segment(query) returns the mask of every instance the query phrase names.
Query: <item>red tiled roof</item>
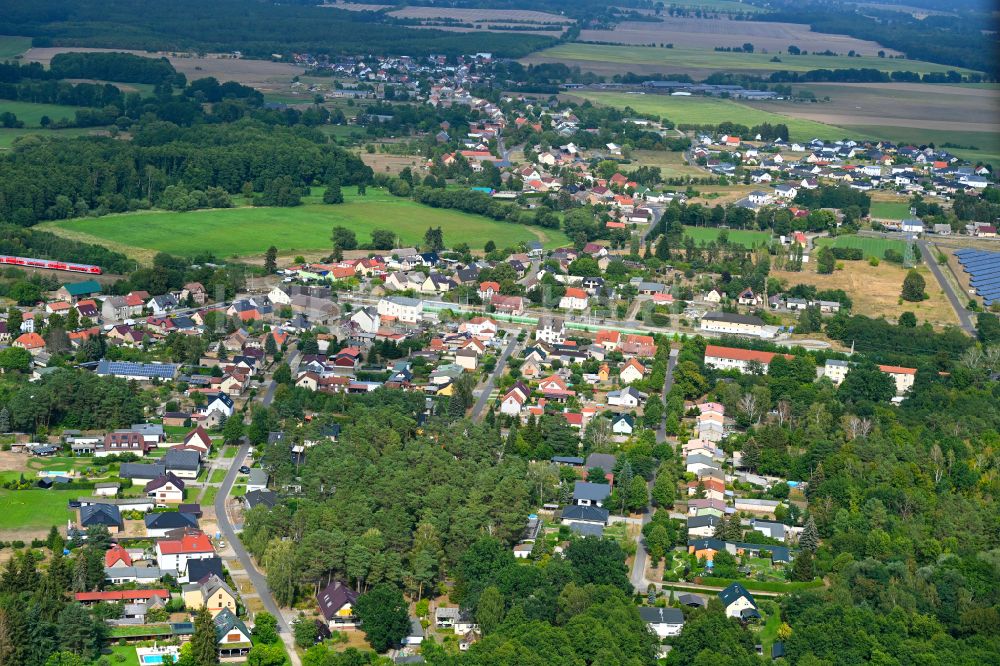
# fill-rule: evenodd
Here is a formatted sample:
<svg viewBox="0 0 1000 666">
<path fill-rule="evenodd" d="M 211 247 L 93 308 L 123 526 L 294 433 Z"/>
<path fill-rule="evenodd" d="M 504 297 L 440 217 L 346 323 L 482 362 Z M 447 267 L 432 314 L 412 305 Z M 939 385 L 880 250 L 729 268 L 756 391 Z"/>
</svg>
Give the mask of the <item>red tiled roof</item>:
<svg viewBox="0 0 1000 666">
<path fill-rule="evenodd" d="M 916 374 L 916 369 L 898 366 L 884 365 L 879 365 L 879 370 L 886 373 L 895 374 Z"/>
<path fill-rule="evenodd" d="M 157 543 L 157 547 L 162 554 L 178 554 L 195 553 L 212 552 L 214 549 L 208 536 L 202 533 L 184 535 L 181 539 L 173 540 L 162 540 Z"/>
<path fill-rule="evenodd" d="M 707 345 L 705 351 L 705 357 L 713 357 L 744 361 L 756 361 L 763 364 L 769 364 L 776 354 L 773 352 L 760 351 L 726 347 L 713 345 Z M 791 355 L 785 355 L 786 358 L 792 358 Z"/>
<path fill-rule="evenodd" d="M 122 590 L 90 592 L 81 592 L 75 593 L 75 599 L 80 602 L 95 601 L 120 601 L 149 599 L 155 596 L 165 599 L 170 599 L 170 592 L 166 589 L 152 589 L 150 590 Z"/>
</svg>

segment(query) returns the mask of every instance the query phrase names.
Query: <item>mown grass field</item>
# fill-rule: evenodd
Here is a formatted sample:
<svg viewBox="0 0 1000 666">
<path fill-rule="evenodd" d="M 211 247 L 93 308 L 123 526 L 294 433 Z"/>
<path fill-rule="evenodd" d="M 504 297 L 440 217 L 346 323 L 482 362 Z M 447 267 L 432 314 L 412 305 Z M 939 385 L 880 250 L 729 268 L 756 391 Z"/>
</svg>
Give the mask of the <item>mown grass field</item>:
<svg viewBox="0 0 1000 666">
<path fill-rule="evenodd" d="M 806 140 L 816 137 L 823 139 L 840 139 L 858 134 L 847 129 L 810 120 L 792 117 L 752 108 L 744 104 L 730 100 L 696 96 L 645 95 L 607 92 L 579 91 L 572 94 L 598 103 L 623 108 L 627 106 L 640 113 L 658 115 L 677 124 L 715 125 L 728 121 L 752 126 L 763 123 L 783 123 L 788 125 L 791 140 Z"/>
<path fill-rule="evenodd" d="M 685 226 L 684 235 L 692 238 L 696 243 L 716 241 L 722 232 L 726 232 L 730 244 L 741 245 L 748 248 L 758 245 L 767 245 L 771 238 L 770 233 L 762 231 L 727 229 L 722 229 L 714 227 L 699 227 Z"/>
<path fill-rule="evenodd" d="M 853 136 L 873 136 L 904 144 L 923 145 L 931 143 L 973 163 L 980 161 L 1000 167 L 1000 133 L 982 132 L 972 132 L 957 130 L 935 130 L 885 125 L 853 125 L 849 128 Z M 957 149 L 954 145 L 963 146 Z"/>
<path fill-rule="evenodd" d="M 786 71 L 807 71 L 817 69 L 869 68 L 887 72 L 898 71 L 911 71 L 923 74 L 953 70 L 968 74 L 970 70 L 914 60 L 883 58 L 872 56 L 855 57 L 807 55 L 779 57 L 779 62 L 773 62 L 774 55 L 769 53 L 716 52 L 710 48 L 665 48 L 592 44 L 575 42 L 561 44 L 532 54 L 531 58 L 563 61 L 572 66 L 588 61 L 608 64 L 661 66 L 664 73 L 680 69 Z"/>
<path fill-rule="evenodd" d="M 73 513 L 68 510 L 67 501 L 78 494 L 74 492 L 36 489 L 14 491 L 0 489 L 0 530 L 46 530 L 53 525 L 64 527 L 67 520 L 73 517 Z"/>
<path fill-rule="evenodd" d="M 871 218 L 894 220 L 902 220 L 910 217 L 909 211 L 910 207 L 908 203 L 904 202 L 873 201 L 871 205 L 870 214 Z"/>
<path fill-rule="evenodd" d="M 24 122 L 25 128 L 36 128 L 41 127 L 40 123 L 43 116 L 47 116 L 54 121 L 62 119 L 74 119 L 76 111 L 81 107 L 5 100 L 0 100 L 0 113 L 7 112 L 13 113 L 19 120 Z"/>
<path fill-rule="evenodd" d="M 859 248 L 864 252 L 866 257 L 874 256 L 880 259 L 884 258 L 886 250 L 891 249 L 901 254 L 905 253 L 906 245 L 904 241 L 894 239 L 846 235 L 833 238 L 818 238 L 816 243 L 820 246 L 828 246 L 844 248 Z"/>
<path fill-rule="evenodd" d="M 480 250 L 489 239 L 501 247 L 539 239 L 549 248 L 567 243 L 565 235 L 558 231 L 508 223 L 453 210 L 431 208 L 369 187 L 367 196 L 358 196 L 354 188 L 345 188 L 346 203 L 334 206 L 311 203 L 291 208 L 245 207 L 176 213 L 155 211 L 61 221 L 43 224 L 46 229 L 82 240 L 104 244 L 137 256 L 146 256 L 151 252 L 162 251 L 184 256 L 210 250 L 220 257 L 260 255 L 272 244 L 283 254 L 305 251 L 324 251 L 331 248 L 330 236 L 333 226 L 352 228 L 361 244 L 368 242 L 372 231 L 379 228 L 394 230 L 403 244 L 418 244 L 429 226 L 442 227 L 445 243 L 449 246 L 464 242 Z"/>
<path fill-rule="evenodd" d="M 26 52 L 31 47 L 31 38 L 27 37 L 0 35 L 0 61 L 12 59 Z"/>
</svg>

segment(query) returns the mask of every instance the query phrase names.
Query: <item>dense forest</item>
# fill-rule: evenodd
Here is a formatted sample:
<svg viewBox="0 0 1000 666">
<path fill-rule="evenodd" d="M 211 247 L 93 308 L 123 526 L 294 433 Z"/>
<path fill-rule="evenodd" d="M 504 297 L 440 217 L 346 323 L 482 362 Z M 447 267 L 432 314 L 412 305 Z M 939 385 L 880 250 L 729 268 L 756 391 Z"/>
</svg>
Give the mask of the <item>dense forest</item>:
<svg viewBox="0 0 1000 666">
<path fill-rule="evenodd" d="M 93 136 L 58 141 L 33 137 L 20 141 L 16 149 L 0 157 L 0 220 L 24 226 L 43 220 L 126 211 L 155 205 L 172 184 L 200 191 L 216 188 L 235 194 L 248 187 L 258 192 L 280 177 L 289 177 L 295 185 L 325 184 L 335 180 L 346 185 L 369 181 L 372 172 L 358 157 L 327 142 L 325 135 L 305 127 L 275 128 L 244 119 L 236 123 L 182 127 L 170 122 L 156 121 L 136 125 L 131 143 Z"/>
<path fill-rule="evenodd" d="M 506 57 L 519 57 L 555 42 L 552 38 L 529 34 L 450 32 L 406 27 L 386 16 L 373 12 L 357 12 L 318 6 L 313 3 L 291 4 L 233 0 L 205 3 L 194 0 L 180 0 L 166 4 L 152 0 L 123 1 L 119 0 L 12 0 L 4 6 L 5 33 L 31 36 L 38 47 L 50 44 L 169 51 L 227 52 L 240 51 L 246 56 L 269 59 L 274 54 L 306 53 L 331 55 L 382 54 L 422 56 L 432 54 L 458 55 L 485 51 Z"/>
</svg>

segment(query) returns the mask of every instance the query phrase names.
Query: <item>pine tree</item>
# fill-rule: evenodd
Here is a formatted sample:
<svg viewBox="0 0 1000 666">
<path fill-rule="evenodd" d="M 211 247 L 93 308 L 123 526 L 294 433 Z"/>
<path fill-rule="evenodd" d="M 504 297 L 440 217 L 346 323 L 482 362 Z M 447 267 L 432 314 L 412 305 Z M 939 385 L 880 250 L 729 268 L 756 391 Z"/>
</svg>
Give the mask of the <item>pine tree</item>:
<svg viewBox="0 0 1000 666">
<path fill-rule="evenodd" d="M 278 351 L 276 342 L 273 334 L 269 334 L 265 340 L 264 351 L 268 356 L 273 357 Z"/>
<path fill-rule="evenodd" d="M 277 248 L 274 246 L 270 246 L 266 251 L 264 267 L 266 272 L 269 274 L 273 274 L 276 270 Z"/>
<path fill-rule="evenodd" d="M 216 628 L 210 612 L 206 606 L 202 606 L 196 613 L 194 621 L 194 631 L 191 641 L 192 649 L 191 653 L 195 664 L 199 666 L 211 666 L 219 663 L 218 654 L 218 646 Z"/>
<path fill-rule="evenodd" d="M 10 414 L 7 407 L 3 407 L 0 411 L 0 433 L 6 433 L 10 431 Z"/>
<path fill-rule="evenodd" d="M 727 530 L 727 519 L 723 516 L 715 526 L 713 533 L 713 537 L 717 539 L 724 540 Z"/>
<path fill-rule="evenodd" d="M 743 530 L 741 525 L 739 519 L 734 517 L 728 521 L 725 532 L 725 537 L 727 541 L 741 541 Z"/>
<path fill-rule="evenodd" d="M 813 553 L 817 550 L 819 543 L 819 539 L 818 530 L 813 517 L 810 516 L 799 538 L 799 544 L 802 549 Z"/>
<path fill-rule="evenodd" d="M 650 583 L 647 587 L 647 603 L 651 606 L 655 604 L 656 598 L 656 588 L 654 584 Z"/>
<path fill-rule="evenodd" d="M 815 568 L 812 553 L 807 550 L 802 550 L 795 559 L 792 567 L 791 576 L 791 580 L 799 582 L 807 582 L 812 581 L 815 576 Z"/>
</svg>

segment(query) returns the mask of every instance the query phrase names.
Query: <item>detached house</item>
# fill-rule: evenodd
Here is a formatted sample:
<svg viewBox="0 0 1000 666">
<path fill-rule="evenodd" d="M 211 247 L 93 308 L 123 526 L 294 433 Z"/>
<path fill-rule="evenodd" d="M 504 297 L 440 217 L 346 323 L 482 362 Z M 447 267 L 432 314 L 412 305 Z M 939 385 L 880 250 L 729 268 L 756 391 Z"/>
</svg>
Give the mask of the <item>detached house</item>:
<svg viewBox="0 0 1000 666">
<path fill-rule="evenodd" d="M 587 293 L 583 289 L 574 287 L 567 288 L 564 296 L 560 299 L 559 308 L 569 310 L 586 310 L 588 306 L 589 301 Z"/>
<path fill-rule="evenodd" d="M 629 384 L 633 382 L 641 380 L 644 376 L 646 371 L 645 367 L 634 358 L 630 358 L 624 365 L 622 369 L 619 373 L 619 378 L 623 384 Z"/>
<path fill-rule="evenodd" d="M 176 570 L 180 575 L 187 572 L 188 562 L 192 560 L 208 559 L 216 556 L 214 548 L 208 536 L 201 531 L 185 531 L 181 536 L 173 538 L 165 538 L 157 541 L 154 548 L 157 564 L 162 570 Z"/>
<path fill-rule="evenodd" d="M 236 594 L 225 581 L 215 574 L 210 574 L 202 580 L 186 584 L 182 587 L 182 591 L 185 607 L 192 610 L 207 607 L 214 619 L 220 612 L 228 609 L 231 613 L 236 613 L 237 603 L 237 598 Z"/>
<path fill-rule="evenodd" d="M 168 472 L 147 483 L 144 489 L 145 493 L 156 502 L 157 506 L 165 506 L 169 504 L 180 504 L 183 500 L 184 489 L 185 485 L 183 481 L 171 472 Z"/>
<path fill-rule="evenodd" d="M 332 582 L 317 595 L 317 599 L 321 613 L 326 621 L 328 628 L 331 630 L 353 629 L 359 624 L 354 611 L 354 606 L 359 596 L 349 585 L 338 580 Z"/>
</svg>

